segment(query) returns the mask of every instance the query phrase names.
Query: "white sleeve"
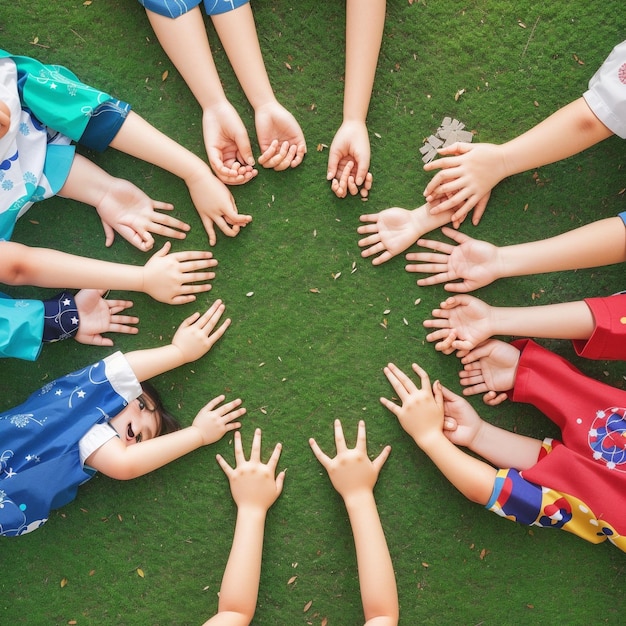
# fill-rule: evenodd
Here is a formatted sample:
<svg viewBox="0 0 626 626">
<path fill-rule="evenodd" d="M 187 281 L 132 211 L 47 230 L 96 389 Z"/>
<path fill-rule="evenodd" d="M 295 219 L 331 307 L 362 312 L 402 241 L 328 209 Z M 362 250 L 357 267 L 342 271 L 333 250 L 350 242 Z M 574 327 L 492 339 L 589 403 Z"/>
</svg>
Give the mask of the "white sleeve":
<svg viewBox="0 0 626 626">
<path fill-rule="evenodd" d="M 117 436 L 117 431 L 107 422 L 93 425 L 86 434 L 79 440 L 80 465 L 84 465 L 87 458 L 95 451 L 112 438 Z"/>
<path fill-rule="evenodd" d="M 114 390 L 123 398 L 128 402 L 132 401 L 139 396 L 143 392 L 141 386 L 128 362 L 122 352 L 119 351 L 103 359 L 105 366 L 106 376 Z"/>
</svg>

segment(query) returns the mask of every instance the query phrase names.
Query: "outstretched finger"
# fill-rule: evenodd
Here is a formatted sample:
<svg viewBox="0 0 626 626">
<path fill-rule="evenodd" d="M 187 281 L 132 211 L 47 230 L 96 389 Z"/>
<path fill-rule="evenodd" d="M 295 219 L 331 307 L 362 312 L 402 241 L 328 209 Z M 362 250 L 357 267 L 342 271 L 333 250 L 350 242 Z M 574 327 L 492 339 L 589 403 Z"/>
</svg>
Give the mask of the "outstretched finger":
<svg viewBox="0 0 626 626">
<path fill-rule="evenodd" d="M 245 456 L 243 451 L 242 440 L 240 431 L 236 431 L 234 435 L 234 449 L 236 465 L 238 466 L 246 462 Z"/>
<path fill-rule="evenodd" d="M 367 454 L 367 447 L 366 428 L 364 420 L 359 420 L 358 424 L 356 445 L 355 447 L 360 450 L 361 450 Z"/>
<path fill-rule="evenodd" d="M 426 388 L 431 389 L 430 378 L 426 371 L 422 368 L 416 363 L 412 363 L 412 367 L 415 373 L 419 376 L 421 384 L 422 389 Z"/>
<path fill-rule="evenodd" d="M 321 464 L 326 468 L 327 468 L 331 461 L 330 457 L 323 452 L 319 446 L 314 438 L 309 438 L 309 444 L 311 448 L 314 455 Z"/>
<path fill-rule="evenodd" d="M 260 462 L 261 456 L 261 444 L 262 436 L 260 428 L 256 428 L 254 434 L 251 449 L 250 461 Z"/>
<path fill-rule="evenodd" d="M 233 469 L 225 460 L 220 454 L 216 454 L 216 460 L 228 478 L 230 479 L 233 474 L 234 470 Z"/>
<path fill-rule="evenodd" d="M 388 367 L 384 368 L 384 372 L 389 381 L 396 392 L 401 402 L 404 402 L 410 393 L 417 390 L 416 386 L 410 378 L 396 366 L 392 363 L 388 363 Z"/>
<path fill-rule="evenodd" d="M 337 454 L 347 451 L 347 447 L 341 423 L 339 419 L 334 419 L 334 432 Z"/>
<path fill-rule="evenodd" d="M 372 462 L 372 464 L 377 474 L 378 474 L 389 456 L 391 452 L 391 446 L 387 444 L 380 453 Z"/>
<path fill-rule="evenodd" d="M 282 449 L 282 445 L 279 441 L 275 446 L 269 460 L 268 460 L 267 465 L 274 475 L 281 453 Z"/>
</svg>

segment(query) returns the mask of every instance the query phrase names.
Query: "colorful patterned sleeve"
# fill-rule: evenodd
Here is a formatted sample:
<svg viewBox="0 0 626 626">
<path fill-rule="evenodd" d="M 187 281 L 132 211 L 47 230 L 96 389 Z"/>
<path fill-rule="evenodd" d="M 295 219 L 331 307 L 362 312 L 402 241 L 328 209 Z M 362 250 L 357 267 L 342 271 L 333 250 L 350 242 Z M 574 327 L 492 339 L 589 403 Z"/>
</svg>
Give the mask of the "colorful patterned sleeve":
<svg viewBox="0 0 626 626">
<path fill-rule="evenodd" d="M 573 496 L 527 481 L 520 472 L 514 469 L 500 469 L 497 474 L 492 495 L 485 508 L 505 518 L 525 525 L 566 530 L 592 543 L 600 543 L 608 539 L 620 549 L 626 552 L 626 538 L 622 537 L 610 524 L 595 515 L 593 511 L 583 502 Z M 540 459 L 549 454 L 562 443 L 548 438 L 543 442 Z"/>
</svg>

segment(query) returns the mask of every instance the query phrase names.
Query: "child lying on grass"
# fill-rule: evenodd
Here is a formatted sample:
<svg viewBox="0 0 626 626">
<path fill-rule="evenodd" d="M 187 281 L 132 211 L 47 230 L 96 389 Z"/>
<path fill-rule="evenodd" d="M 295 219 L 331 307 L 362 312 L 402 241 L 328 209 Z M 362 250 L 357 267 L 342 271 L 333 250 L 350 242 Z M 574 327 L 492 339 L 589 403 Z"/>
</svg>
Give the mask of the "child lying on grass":
<svg viewBox="0 0 626 626">
<path fill-rule="evenodd" d="M 225 307 L 218 299 L 203 315 L 195 313 L 180 325 L 170 344 L 158 348 L 133 351 L 124 355 L 118 352 L 90 366 L 48 383 L 19 406 L 0 415 L 0 536 L 18 536 L 37 529 L 47 521 L 50 511 L 66 504 L 75 498 L 78 487 L 99 471 L 112 478 L 126 480 L 146 474 L 200 447 L 215 442 L 226 433 L 241 426 L 235 420 L 245 413 L 239 398 L 223 405 L 224 395 L 213 398 L 195 417 L 191 426 L 181 429 L 165 411 L 158 395 L 144 381 L 181 365 L 198 359 L 208 352 L 230 325 L 230 318 L 217 327 Z"/>
</svg>

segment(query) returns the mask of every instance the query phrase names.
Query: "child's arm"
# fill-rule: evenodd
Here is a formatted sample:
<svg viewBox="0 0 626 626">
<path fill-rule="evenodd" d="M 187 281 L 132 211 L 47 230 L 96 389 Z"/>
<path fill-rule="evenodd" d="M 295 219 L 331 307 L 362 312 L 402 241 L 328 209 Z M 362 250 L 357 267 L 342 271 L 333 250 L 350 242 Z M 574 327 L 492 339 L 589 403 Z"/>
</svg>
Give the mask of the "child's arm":
<svg viewBox="0 0 626 626">
<path fill-rule="evenodd" d="M 203 128 L 205 144 L 210 164 L 219 179 L 226 184 L 242 184 L 252 179 L 258 173 L 254 166 L 254 159 L 247 131 L 235 109 L 226 98 L 212 55 L 204 21 L 200 8 L 197 6 L 175 19 L 146 10 L 147 16 L 162 47 L 181 75 L 197 100 L 203 111 Z"/>
<path fill-rule="evenodd" d="M 447 298 L 441 305 L 441 308 L 432 310 L 433 319 L 423 320 L 424 327 L 438 329 L 426 335 L 429 342 L 437 341 L 435 348 L 447 354 L 457 350 L 471 350 L 491 337 L 501 335 L 540 337 L 558 339 L 582 340 L 590 338 L 595 328 L 595 320 L 591 310 L 585 301 L 526 307 L 494 307 L 466 293 Z"/>
<path fill-rule="evenodd" d="M 347 448 L 340 420 L 335 420 L 334 424 L 337 455 L 332 459 L 323 452 L 312 437 L 309 442 L 315 456 L 327 471 L 334 487 L 343 498 L 352 528 L 356 551 L 362 601 L 366 625 L 391 626 L 398 623 L 399 611 L 396 582 L 392 563 L 373 493 L 374 487 L 381 469 L 391 451 L 390 446 L 386 446 L 374 461 L 370 461 L 367 452 L 365 422 L 359 422 L 356 446 L 352 449 Z"/>
<path fill-rule="evenodd" d="M 219 327 L 217 326 L 225 310 L 225 305 L 218 298 L 208 310 L 201 315 L 196 312 L 182 322 L 174 335 L 170 344 L 155 348 L 138 350 L 127 353 L 126 358 L 137 379 L 141 382 L 185 364 L 195 361 L 205 355 L 222 336 L 230 325 L 231 321 L 228 317 Z"/>
<path fill-rule="evenodd" d="M 236 431 L 234 443 L 236 467 L 232 468 L 221 455 L 217 455 L 218 462 L 228 477 L 233 498 L 237 506 L 237 519 L 231 550 L 219 593 L 218 614 L 207 621 L 204 626 L 247 626 L 251 622 L 255 612 L 261 571 L 264 530 L 267 512 L 282 492 L 285 474 L 284 469 L 275 477 L 276 468 L 281 452 L 281 444 L 277 444 L 267 464 L 261 462 L 261 430 L 256 428 L 253 440 L 250 459 L 246 461 L 242 446 L 240 433 Z"/>
<path fill-rule="evenodd" d="M 569 157 L 609 137 L 613 134 L 594 114 L 585 100 L 581 97 L 557 111 L 529 131 L 502 145 L 486 144 L 454 144 L 438 151 L 447 158 L 435 160 L 423 167 L 427 171 L 440 169 L 427 186 L 424 192 L 427 201 L 432 201 L 438 196 L 449 196 L 433 212 L 445 211 L 459 205 L 454 215 L 454 220 L 461 221 L 472 208 L 476 207 L 472 221 L 476 225 L 482 216 L 492 188 L 505 177 Z"/>
<path fill-rule="evenodd" d="M 413 369 L 420 378 L 422 388 L 418 389 L 411 379 L 394 365 L 390 364 L 383 370 L 401 402 L 400 406 L 385 398 L 380 398 L 381 403 L 398 418 L 401 426 L 430 458 L 451 483 L 470 500 L 485 505 L 491 496 L 496 476 L 496 469 L 484 462 L 462 451 L 448 439 L 444 433 L 444 404 L 442 387 L 438 380 L 431 386 L 428 376 L 417 364 L 413 364 Z"/>
<path fill-rule="evenodd" d="M 273 91 L 265 68 L 250 4 L 247 3 L 231 11 L 211 16 L 214 26 L 239 82 L 255 112 L 255 123 L 259 146 L 262 153 L 257 161 L 264 167 L 279 171 L 295 167 L 301 163 L 307 151 L 304 135 L 295 117 L 278 102 Z"/>
<path fill-rule="evenodd" d="M 364 258 L 379 254 L 371 260 L 373 265 L 380 265 L 408 248 L 425 234 L 449 222 L 453 213 L 452 209 L 446 213 L 432 214 L 427 203 L 413 210 L 408 210 L 396 207 L 386 209 L 376 214 L 360 215 L 360 221 L 369 223 L 363 226 L 358 227 L 357 232 L 367 236 L 358 241 L 358 245 L 364 249 L 360 254 Z"/>
<path fill-rule="evenodd" d="M 30 285 L 42 287 L 55 287 L 127 290 L 144 292 L 163 303 L 182 304 L 194 301 L 197 293 L 205 292 L 211 289 L 211 284 L 192 284 L 201 281 L 210 280 L 216 276 L 213 272 L 201 271 L 216 266 L 217 262 L 209 251 L 168 253 L 171 247 L 169 241 L 153 255 L 143 267 L 115 263 L 82 257 L 44 248 L 31 248 L 18 243 L 3 241 L 0 245 L 0 282 L 11 285 Z"/>
<path fill-rule="evenodd" d="M 427 278 L 418 280 L 418 285 L 423 286 L 444 283 L 446 291 L 465 292 L 487 285 L 499 278 L 603 266 L 626 261 L 626 228 L 622 218 L 617 216 L 596 221 L 578 228 L 547 239 L 508 246 L 498 247 L 448 228 L 443 229 L 444 234 L 459 245 L 420 239 L 418 245 L 432 249 L 436 253 L 409 253 L 406 260 L 422 264 L 406 265 L 406 271 L 433 274 Z"/>
<path fill-rule="evenodd" d="M 101 220 L 105 233 L 105 244 L 108 248 L 113 244 L 115 231 L 136 247 L 144 251 L 150 250 L 155 243 L 151 233 L 183 240 L 190 229 L 189 225 L 169 215 L 157 212 L 156 209 L 169 211 L 173 209 L 173 205 L 153 200 L 131 182 L 111 176 L 98 166 L 81 155 L 75 155 L 68 177 L 57 195 L 75 200 L 95 207 Z"/>
<path fill-rule="evenodd" d="M 343 121 L 331 143 L 327 171 L 327 180 L 332 180 L 331 189 L 339 198 L 360 193 L 362 197 L 367 197 L 372 181 L 372 176 L 369 171 L 370 161 L 370 144 L 367 130 L 366 121 L 384 27 L 386 0 L 346 0 L 346 52 Z"/>
<path fill-rule="evenodd" d="M 474 409 L 466 400 L 442 386 L 444 405 L 444 434 L 454 445 L 466 447 L 488 461 L 496 467 L 509 468 L 514 468 L 520 471 L 530 468 L 536 464 L 542 443 L 541 441 L 514 433 L 497 427 L 481 419 Z"/>
<path fill-rule="evenodd" d="M 134 445 L 128 445 L 118 437 L 114 437 L 106 442 L 86 459 L 85 464 L 114 479 L 127 480 L 139 477 L 157 469 L 201 447 L 216 442 L 225 434 L 241 426 L 240 422 L 234 421 L 246 412 L 245 408 L 240 408 L 241 400 L 237 399 L 219 406 L 226 398 L 222 395 L 211 400 L 196 416 L 191 426 L 180 430 L 140 442 Z"/>
<path fill-rule="evenodd" d="M 193 202 L 201 218 L 211 245 L 216 244 L 215 225 L 227 236 L 236 236 L 241 228 L 251 221 L 251 216 L 238 214 L 234 199 L 226 186 L 214 176 L 208 165 L 197 156 L 159 131 L 138 115 L 131 111 L 110 145 L 116 149 L 155 165 L 179 177 L 186 183 Z"/>
</svg>

